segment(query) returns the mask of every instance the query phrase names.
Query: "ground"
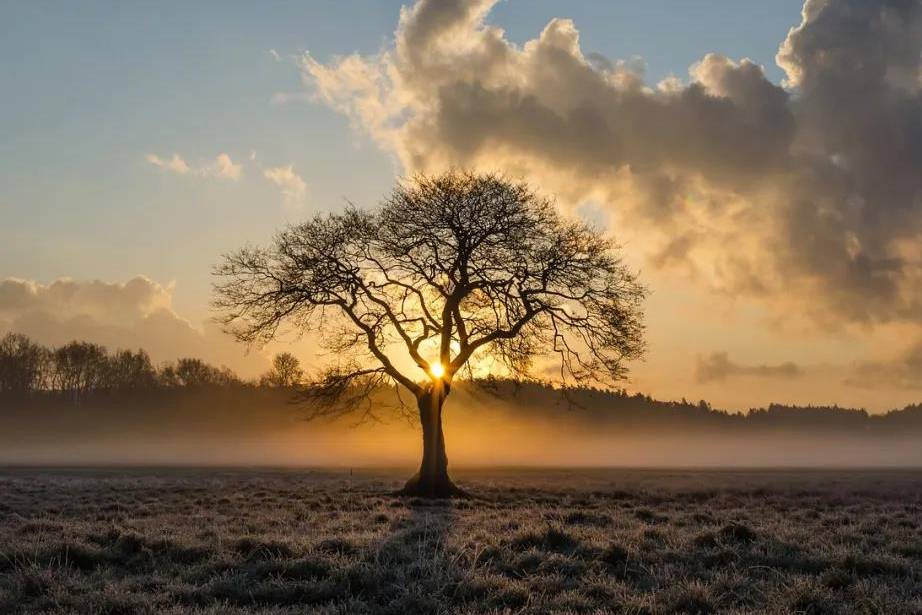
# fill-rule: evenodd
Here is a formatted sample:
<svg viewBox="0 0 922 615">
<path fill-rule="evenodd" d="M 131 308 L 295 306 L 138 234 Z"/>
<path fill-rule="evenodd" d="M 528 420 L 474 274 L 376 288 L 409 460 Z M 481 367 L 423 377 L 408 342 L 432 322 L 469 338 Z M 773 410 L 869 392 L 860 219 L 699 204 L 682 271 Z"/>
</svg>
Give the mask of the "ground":
<svg viewBox="0 0 922 615">
<path fill-rule="evenodd" d="M 922 613 L 922 472 L 804 471 L 461 471 L 455 477 L 474 497 L 452 502 L 403 499 L 389 495 L 406 477 L 397 472 L 135 469 L 82 470 L 0 469 L 0 612 L 173 613 L 503 613 Z"/>
</svg>

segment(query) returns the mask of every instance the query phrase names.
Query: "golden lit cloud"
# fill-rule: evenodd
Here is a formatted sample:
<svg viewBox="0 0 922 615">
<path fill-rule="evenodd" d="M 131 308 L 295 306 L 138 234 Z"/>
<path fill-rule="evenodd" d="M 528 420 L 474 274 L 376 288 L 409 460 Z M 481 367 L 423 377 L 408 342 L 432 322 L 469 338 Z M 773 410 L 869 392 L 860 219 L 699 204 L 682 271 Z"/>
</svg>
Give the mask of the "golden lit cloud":
<svg viewBox="0 0 922 615">
<path fill-rule="evenodd" d="M 283 202 L 286 208 L 296 211 L 301 209 L 306 205 L 307 195 L 307 185 L 303 178 L 294 171 L 293 165 L 289 165 L 264 169 L 263 176 L 280 188 L 283 198 Z"/>
</svg>

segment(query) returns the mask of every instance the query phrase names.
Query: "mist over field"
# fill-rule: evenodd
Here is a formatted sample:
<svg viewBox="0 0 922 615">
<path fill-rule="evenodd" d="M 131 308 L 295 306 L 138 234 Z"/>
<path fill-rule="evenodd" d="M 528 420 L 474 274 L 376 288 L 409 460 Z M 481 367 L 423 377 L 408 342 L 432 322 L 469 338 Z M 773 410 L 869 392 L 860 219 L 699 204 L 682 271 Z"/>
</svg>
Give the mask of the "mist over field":
<svg viewBox="0 0 922 615">
<path fill-rule="evenodd" d="M 574 391 L 568 400 L 558 392 L 540 386 L 503 384 L 500 392 L 460 383 L 445 411 L 445 428 L 451 467 L 517 466 L 736 467 L 916 467 L 922 464 L 922 416 L 916 407 L 883 415 L 833 408 L 790 408 L 779 406 L 738 415 L 711 409 L 703 404 L 661 403 L 642 396 L 588 391 Z M 308 419 L 311 407 L 293 401 L 291 392 L 233 387 L 153 392 L 142 397 L 127 395 L 100 395 L 76 404 L 58 398 L 6 401 L 0 415 L 0 464 L 73 465 L 122 464 L 374 467 L 412 467 L 418 460 L 422 440 L 413 411 L 394 406 L 394 397 L 383 395 L 373 404 L 370 418 L 357 413 L 337 418 Z"/>
</svg>

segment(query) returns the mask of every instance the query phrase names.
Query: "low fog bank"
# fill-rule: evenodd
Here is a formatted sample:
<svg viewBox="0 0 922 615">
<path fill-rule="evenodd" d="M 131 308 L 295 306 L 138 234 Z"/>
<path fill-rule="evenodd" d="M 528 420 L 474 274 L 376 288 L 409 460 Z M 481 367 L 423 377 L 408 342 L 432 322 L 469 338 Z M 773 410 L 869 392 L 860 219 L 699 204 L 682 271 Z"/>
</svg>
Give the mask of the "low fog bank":
<svg viewBox="0 0 922 615">
<path fill-rule="evenodd" d="M 775 406 L 741 415 L 712 410 L 705 403 L 659 402 L 643 396 L 582 390 L 572 394 L 569 400 L 544 387 L 503 385 L 495 390 L 457 386 L 446 406 L 445 425 L 449 459 L 453 466 L 801 467 L 922 466 L 922 410 L 913 407 L 881 416 L 837 408 L 791 408 Z M 313 466 L 359 467 L 416 465 L 421 451 L 420 433 L 411 410 L 402 412 L 384 407 L 386 397 L 375 401 L 375 419 L 360 421 L 358 415 L 308 421 L 309 408 L 291 403 L 291 394 L 283 391 L 226 388 L 159 392 L 140 397 L 102 396 L 73 404 L 56 398 L 5 401 L 0 409 L 0 465 L 60 465 L 131 464 Z"/>
</svg>

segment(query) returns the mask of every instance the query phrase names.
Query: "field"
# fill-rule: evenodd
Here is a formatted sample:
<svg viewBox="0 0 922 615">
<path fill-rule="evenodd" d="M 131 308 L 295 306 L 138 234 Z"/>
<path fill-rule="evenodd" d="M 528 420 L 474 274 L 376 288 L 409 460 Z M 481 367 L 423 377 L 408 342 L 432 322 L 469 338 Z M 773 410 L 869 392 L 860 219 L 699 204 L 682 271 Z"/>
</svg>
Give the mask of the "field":
<svg viewBox="0 0 922 615">
<path fill-rule="evenodd" d="M 404 473 L 302 470 L 130 469 L 9 469 L 0 471 L 0 612 L 173 613 L 551 613 L 922 613 L 922 472 L 762 471 L 459 471 L 455 477 L 473 497 L 448 503 L 391 497 Z"/>
</svg>

